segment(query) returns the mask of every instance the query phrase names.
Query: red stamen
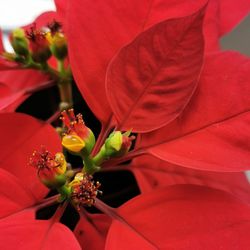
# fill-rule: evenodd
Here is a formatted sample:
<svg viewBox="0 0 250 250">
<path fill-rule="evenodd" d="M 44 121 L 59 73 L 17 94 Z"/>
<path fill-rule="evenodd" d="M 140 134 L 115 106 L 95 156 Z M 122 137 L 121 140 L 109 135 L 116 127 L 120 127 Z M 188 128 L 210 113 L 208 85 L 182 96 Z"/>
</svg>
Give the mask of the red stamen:
<svg viewBox="0 0 250 250">
<path fill-rule="evenodd" d="M 34 42 L 36 42 L 38 39 L 38 41 L 42 39 L 46 39 L 45 37 L 45 33 L 40 30 L 37 30 L 36 25 L 36 23 L 32 23 L 34 24 L 30 27 L 30 29 L 26 31 L 26 37 L 30 40 Z"/>
<path fill-rule="evenodd" d="M 71 109 L 67 111 L 64 111 L 61 113 L 62 115 L 61 119 L 68 130 L 66 133 L 67 134 L 75 134 L 82 138 L 83 139 L 88 136 L 89 132 L 87 127 L 86 127 L 83 119 L 81 114 L 78 114 L 76 117 L 73 109 Z"/>
<path fill-rule="evenodd" d="M 95 183 L 92 179 L 94 178 L 90 175 L 84 174 L 83 179 L 77 183 L 75 183 L 72 187 L 73 192 L 72 193 L 71 197 L 73 202 L 75 203 L 78 210 L 80 210 L 80 206 L 92 206 L 94 203 L 95 205 L 95 199 L 98 194 L 99 193 L 103 193 L 97 189 L 102 185 L 98 182 Z"/>
</svg>

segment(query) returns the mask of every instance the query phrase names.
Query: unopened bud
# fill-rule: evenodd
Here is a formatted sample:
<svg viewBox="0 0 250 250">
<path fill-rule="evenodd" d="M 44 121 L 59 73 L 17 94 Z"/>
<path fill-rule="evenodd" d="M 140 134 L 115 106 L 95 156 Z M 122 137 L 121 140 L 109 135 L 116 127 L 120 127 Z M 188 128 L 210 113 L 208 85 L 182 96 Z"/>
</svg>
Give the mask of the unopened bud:
<svg viewBox="0 0 250 250">
<path fill-rule="evenodd" d="M 54 155 L 52 154 L 47 150 L 43 147 L 42 146 L 41 150 L 37 151 L 34 152 L 30 160 L 30 165 L 38 169 L 38 176 L 42 183 L 48 187 L 49 188 L 57 188 L 63 186 L 66 182 L 66 177 L 65 175 L 67 164 L 65 160 L 64 156 L 62 153 L 58 153 Z"/>
<path fill-rule="evenodd" d="M 42 63 L 47 61 L 51 56 L 51 52 L 49 47 L 49 43 L 47 39 L 46 38 L 46 34 L 45 32 L 41 30 L 37 30 L 35 25 L 33 25 L 30 29 L 30 31 L 28 31 L 27 30 L 26 35 L 29 40 L 29 47 L 31 52 L 32 58 L 35 62 Z"/>
<path fill-rule="evenodd" d="M 84 122 L 81 114 L 78 114 L 76 117 L 72 108 L 71 110 L 61 112 L 62 116 L 61 118 L 66 128 L 67 129 L 66 134 L 63 138 L 63 142 L 62 143 L 64 147 L 73 152 L 80 152 L 83 147 L 86 152 L 86 153 L 90 154 L 95 144 L 95 137 L 92 131 L 86 126 Z M 71 150 L 70 148 L 70 144 L 72 145 Z"/>
<path fill-rule="evenodd" d="M 63 33 L 57 32 L 51 39 L 51 43 L 50 48 L 53 55 L 59 60 L 63 60 L 67 55 L 68 54 L 67 43 L 66 39 Z"/>
<path fill-rule="evenodd" d="M 123 135 L 120 131 L 116 131 L 112 133 L 111 133 L 109 137 L 106 139 L 105 144 L 105 151 L 106 156 L 111 157 L 119 157 L 125 155 L 129 150 L 132 144 L 132 139 L 133 141 L 135 137 L 133 136 L 129 136 L 130 134 L 130 132 L 123 133 Z"/>
<path fill-rule="evenodd" d="M 17 55 L 25 56 L 25 57 L 29 54 L 28 45 L 28 41 L 26 37 L 25 38 L 25 33 L 23 29 L 18 28 L 13 31 L 10 37 L 11 44 L 14 50 Z"/>
<path fill-rule="evenodd" d="M 62 139 L 62 143 L 63 147 L 64 147 L 71 152 L 77 153 L 81 151 L 85 146 L 85 143 L 79 136 L 75 135 L 64 135 Z"/>
</svg>

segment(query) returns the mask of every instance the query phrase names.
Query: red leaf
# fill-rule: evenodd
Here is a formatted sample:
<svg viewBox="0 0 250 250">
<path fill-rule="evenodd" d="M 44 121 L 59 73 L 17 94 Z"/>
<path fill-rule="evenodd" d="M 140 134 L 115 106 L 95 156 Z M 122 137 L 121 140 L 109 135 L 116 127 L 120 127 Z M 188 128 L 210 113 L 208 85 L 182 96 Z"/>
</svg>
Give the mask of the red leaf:
<svg viewBox="0 0 250 250">
<path fill-rule="evenodd" d="M 39 29 L 40 29 L 46 26 L 50 23 L 55 19 L 57 20 L 58 18 L 58 14 L 56 12 L 52 11 L 47 11 L 49 12 L 45 12 L 35 18 L 34 22 L 23 27 L 26 30 L 30 28 L 33 24 L 34 23 L 36 24 L 36 28 Z"/>
<path fill-rule="evenodd" d="M 1 82 L 9 86 L 12 90 L 16 92 L 21 90 L 24 92 L 30 91 L 29 90 L 34 87 L 34 89 L 37 88 L 45 82 L 47 82 L 49 79 L 48 75 L 45 74 L 36 70 L 22 70 L 18 70 L 6 71 L 2 71 L 0 75 L 0 82 Z"/>
<path fill-rule="evenodd" d="M 250 11 L 250 1 L 246 0 L 235 1 L 233 0 L 220 0 L 220 13 L 219 17 L 220 21 L 220 34 L 221 36 L 228 32 L 241 21 L 244 17 L 248 15 Z"/>
<path fill-rule="evenodd" d="M 15 212 L 19 211 L 26 207 L 30 206 L 35 203 L 36 199 L 34 195 L 32 194 L 30 190 L 25 187 L 25 184 L 21 183 L 19 179 L 10 173 L 0 168 L 0 180 L 1 178 L 0 187 L 0 218 L 10 215 Z"/>
<path fill-rule="evenodd" d="M 146 132 L 154 130 L 167 124 L 178 116 L 184 109 L 191 97 L 197 84 L 202 64 L 203 54 L 203 47 L 202 24 L 204 9 L 194 14 L 183 18 L 168 20 L 156 25 L 139 35 L 133 42 L 122 49 L 111 63 L 107 73 L 107 94 L 113 111 L 117 120 L 119 129 L 128 130 L 132 128 L 137 132 Z"/>
<path fill-rule="evenodd" d="M 14 70 L 20 68 L 20 65 L 14 62 L 8 61 L 4 58 L 1 55 L 0 58 L 0 70 L 2 75 L 2 71 L 5 70 Z"/>
<path fill-rule="evenodd" d="M 70 1 L 60 0 L 54 0 L 54 2 L 56 6 L 56 12 L 58 16 L 60 19 L 60 20 L 63 24 L 64 27 L 66 24 L 66 18 L 68 6 L 68 2 Z"/>
<path fill-rule="evenodd" d="M 103 214 L 87 214 L 87 212 L 86 211 L 86 215 L 80 219 L 74 231 L 76 237 L 78 241 L 82 248 L 82 249 L 95 250 L 103 250 L 105 246 L 106 236 L 108 232 L 109 227 L 111 223 L 111 220 L 107 215 Z"/>
<path fill-rule="evenodd" d="M 216 171 L 240 171 L 248 169 L 250 162 L 250 157 L 249 152 L 250 142 L 249 137 L 250 133 L 248 124 L 250 118 L 249 113 L 250 101 L 249 97 L 250 93 L 249 80 L 250 60 L 247 58 L 236 53 L 228 52 L 208 55 L 198 88 L 190 103 L 179 118 L 167 126 L 153 133 L 142 136 L 141 147 L 145 146 L 148 153 L 174 164 L 191 168 Z"/>
<path fill-rule="evenodd" d="M 10 106 L 14 103 L 19 104 L 19 100 L 22 101 L 24 96 L 24 95 L 23 91 L 16 92 L 16 93 L 11 90 L 7 85 L 0 83 L 0 112 L 3 111 L 7 110 L 5 109 L 10 109 Z M 14 106 L 13 108 L 14 110 L 16 106 Z"/>
<path fill-rule="evenodd" d="M 220 37 L 234 28 L 243 18 L 249 14 L 250 8 L 250 2 L 247 0 L 233 1 L 235 0 L 210 0 L 208 5 L 207 12 L 204 23 L 204 34 L 206 38 L 206 51 L 218 50 L 220 46 L 219 41 Z"/>
<path fill-rule="evenodd" d="M 151 156 L 142 156 L 144 157 L 139 157 L 134 160 L 132 165 L 130 166 L 135 176 L 141 192 L 144 193 L 152 191 L 158 187 L 162 187 L 179 184 L 191 184 L 204 186 L 213 188 L 228 192 L 245 202 L 250 203 L 250 185 L 244 173 L 238 173 L 216 172 L 207 171 L 191 169 L 182 167 L 168 163 Z"/>
<path fill-rule="evenodd" d="M 97 117 L 103 122 L 107 121 L 111 114 L 111 110 L 105 95 L 105 77 L 108 64 L 117 51 L 124 46 L 132 41 L 139 33 L 168 18 L 178 17 L 188 15 L 192 13 L 204 5 L 204 1 L 193 1 L 191 5 L 185 1 L 164 1 L 160 0 L 156 1 L 135 1 L 131 0 L 127 1 L 84 1 L 84 5 L 80 0 L 69 1 L 69 8 L 67 18 L 68 27 L 67 32 L 69 43 L 69 51 L 73 73 L 77 84 L 80 90 L 88 104 Z"/>
<path fill-rule="evenodd" d="M 179 185 L 157 190 L 148 194 L 139 196 L 124 205 L 118 210 L 122 217 L 144 237 L 142 237 L 137 234 L 128 227 L 118 221 L 113 221 L 108 236 L 105 249 L 117 249 L 121 250 L 129 248 L 131 250 L 136 249 L 217 249 L 219 247 L 225 249 L 247 249 L 250 242 L 248 233 L 250 226 L 249 206 L 245 205 L 226 193 L 208 188 L 188 185 Z"/>
<path fill-rule="evenodd" d="M 20 214 L 14 215 L 1 220 L 0 229 L 1 233 L 0 238 L 0 249 L 12 250 L 17 248 L 21 250 L 28 250 L 41 249 L 48 250 L 55 249 L 66 250 L 70 249 L 75 250 L 80 250 L 81 248 L 78 243 L 73 234 L 68 228 L 63 225 L 59 223 L 53 223 L 53 220 L 43 221 L 35 220 L 31 214 L 25 215 L 25 212 Z"/>
<path fill-rule="evenodd" d="M 1 123 L 0 124 L 0 149 L 1 147 L 0 156 L 0 167 L 10 172 L 14 175 L 17 176 L 20 181 L 24 185 L 39 199 L 43 197 L 47 191 L 47 189 L 40 182 L 37 176 L 37 170 L 28 165 L 29 158 L 35 149 L 39 149 L 41 145 L 45 145 L 51 152 L 57 152 L 61 150 L 61 146 L 60 139 L 54 128 L 53 129 L 50 125 L 35 119 L 27 115 L 15 113 L 8 113 L 6 114 L 0 114 Z"/>
<path fill-rule="evenodd" d="M 0 113 L 2 109 L 3 112 L 9 111 L 14 111 L 19 104 L 23 102 L 27 98 L 28 98 L 31 93 L 39 89 L 45 88 L 53 85 L 53 81 L 50 81 L 48 76 L 40 72 L 33 70 L 22 70 L 18 69 L 20 70 L 15 70 L 1 71 L 0 78 L 0 82 L 3 82 L 0 86 L 0 93 L 1 97 L 6 99 L 1 99 L 0 106 Z"/>
</svg>

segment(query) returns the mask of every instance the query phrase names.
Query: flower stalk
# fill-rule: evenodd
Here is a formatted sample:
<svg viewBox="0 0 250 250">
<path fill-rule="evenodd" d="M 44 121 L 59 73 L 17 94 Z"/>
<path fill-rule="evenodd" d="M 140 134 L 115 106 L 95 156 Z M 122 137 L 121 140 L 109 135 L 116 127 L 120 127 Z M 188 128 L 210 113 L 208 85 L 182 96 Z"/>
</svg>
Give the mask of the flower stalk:
<svg viewBox="0 0 250 250">
<path fill-rule="evenodd" d="M 25 30 L 20 28 L 13 31 L 10 37 L 11 43 L 15 53 L 10 53 L 4 52 L 3 57 L 7 60 L 19 63 L 21 69 L 32 69 L 40 71 L 50 76 L 55 82 L 57 84 L 60 97 L 59 109 L 61 110 L 67 109 L 73 106 L 72 89 L 72 74 L 69 66 L 65 69 L 65 60 L 68 55 L 67 40 L 62 31 L 60 23 L 54 21 L 46 26 L 38 30 L 35 23 L 31 26 L 29 30 Z M 53 55 L 57 61 L 57 69 L 55 69 L 49 65 L 48 61 Z"/>
</svg>

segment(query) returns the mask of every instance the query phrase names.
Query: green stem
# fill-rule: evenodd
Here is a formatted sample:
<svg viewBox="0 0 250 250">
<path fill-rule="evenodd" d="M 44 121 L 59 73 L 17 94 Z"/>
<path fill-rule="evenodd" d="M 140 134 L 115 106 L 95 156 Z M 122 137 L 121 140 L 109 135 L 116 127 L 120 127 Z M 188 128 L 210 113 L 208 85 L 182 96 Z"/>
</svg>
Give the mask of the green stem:
<svg viewBox="0 0 250 250">
<path fill-rule="evenodd" d="M 98 166 L 96 166 L 95 162 L 94 162 L 92 157 L 88 155 L 89 154 L 83 151 L 85 150 L 82 150 L 81 155 L 84 165 L 83 170 L 82 168 L 82 172 L 85 172 L 92 175 L 96 172 L 100 170 L 100 167 Z"/>
<path fill-rule="evenodd" d="M 93 161 L 96 165 L 100 166 L 106 159 L 106 151 L 104 146 L 102 147 L 101 147 L 100 151 L 93 157 Z"/>
<path fill-rule="evenodd" d="M 60 196 L 64 199 L 66 199 L 70 198 L 72 192 L 71 188 L 65 185 L 62 186 L 57 188 L 57 191 L 62 195 Z"/>
<path fill-rule="evenodd" d="M 60 81 L 57 85 L 59 90 L 60 98 L 61 101 L 60 106 L 60 110 L 63 110 L 72 107 L 73 103 L 72 94 L 72 89 L 71 82 L 67 81 Z"/>
<path fill-rule="evenodd" d="M 30 54 L 29 54 L 26 59 L 25 63 L 24 64 L 24 68 L 27 68 L 39 70 L 43 70 L 43 68 L 41 64 L 37 63 L 34 62 Z"/>
<path fill-rule="evenodd" d="M 61 76 L 64 77 L 66 72 L 65 73 L 64 60 L 57 60 L 57 64 L 58 70 L 59 71 Z"/>
<path fill-rule="evenodd" d="M 41 70 L 45 72 L 45 73 L 49 73 L 52 77 L 57 79 L 61 77 L 60 76 L 59 72 L 50 67 L 47 62 L 45 62 L 41 64 Z"/>
</svg>

